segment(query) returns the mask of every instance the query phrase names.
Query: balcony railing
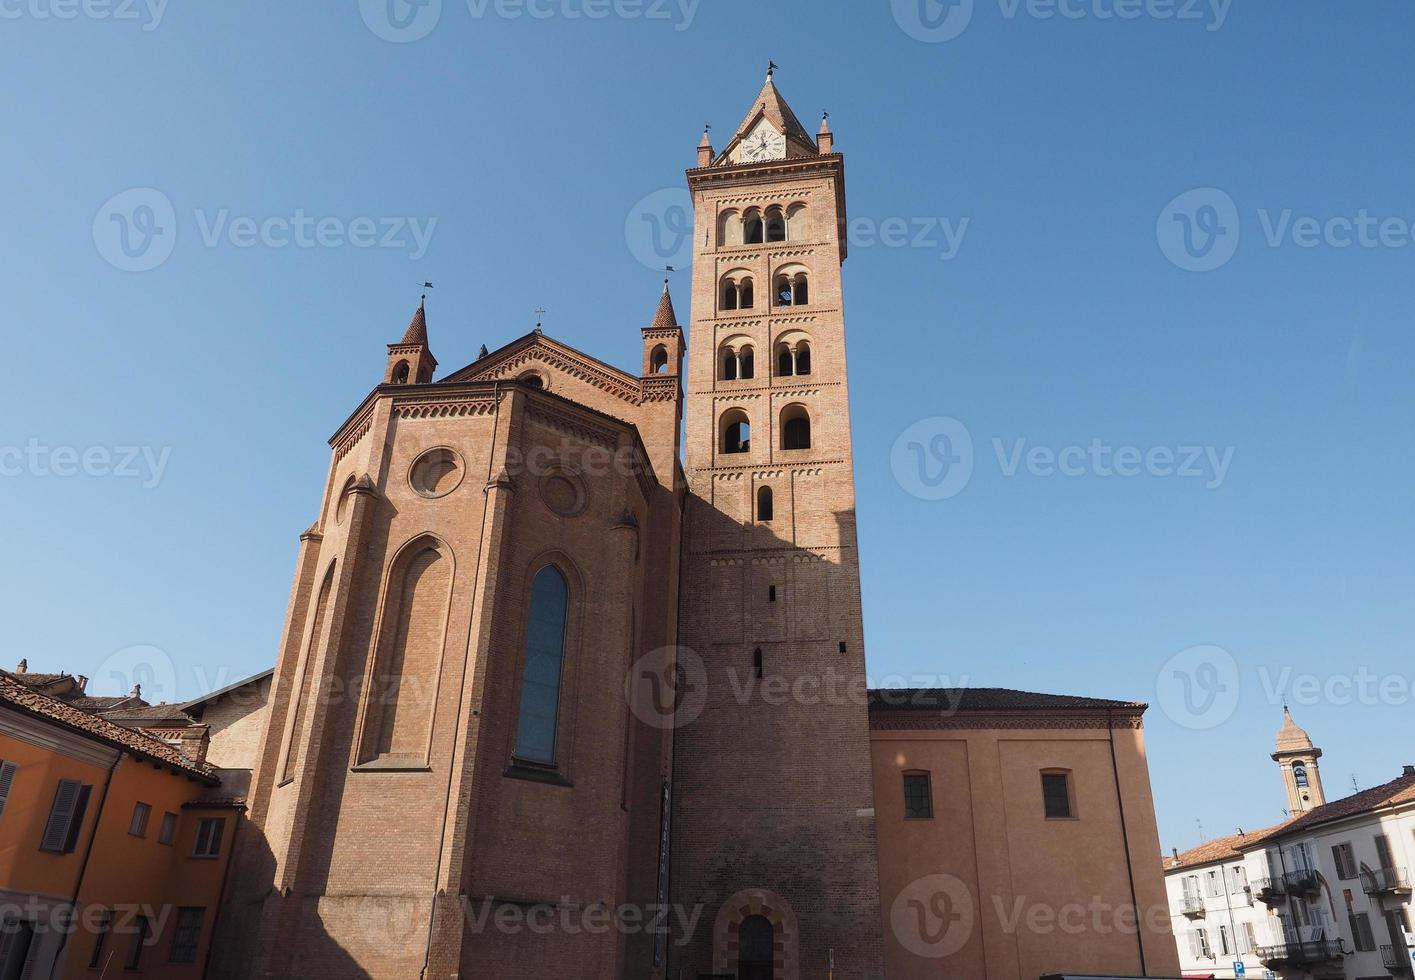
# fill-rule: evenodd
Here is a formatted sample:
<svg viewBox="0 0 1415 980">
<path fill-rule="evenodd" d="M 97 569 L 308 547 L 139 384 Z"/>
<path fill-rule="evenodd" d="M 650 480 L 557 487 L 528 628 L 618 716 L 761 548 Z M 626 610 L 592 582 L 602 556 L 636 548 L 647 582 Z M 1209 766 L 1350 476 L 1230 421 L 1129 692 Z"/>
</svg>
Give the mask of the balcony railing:
<svg viewBox="0 0 1415 980">
<path fill-rule="evenodd" d="M 1318 940 L 1303 942 L 1292 942 L 1269 946 L 1260 947 L 1258 951 L 1259 958 L 1270 967 L 1276 964 L 1313 964 L 1339 960 L 1343 955 L 1340 940 Z"/>
<path fill-rule="evenodd" d="M 1181 911 L 1187 916 L 1201 916 L 1205 914 L 1205 905 L 1204 900 L 1201 896 L 1193 895 L 1184 895 L 1181 899 Z"/>
<path fill-rule="evenodd" d="M 1408 972 L 1413 968 L 1408 949 L 1403 945 L 1381 945 L 1380 950 L 1383 964 L 1386 969 L 1393 971 L 1403 971 Z"/>
<path fill-rule="evenodd" d="M 1363 891 L 1367 894 L 1374 895 L 1393 893 L 1411 893 L 1411 884 L 1408 872 L 1405 868 L 1379 868 L 1362 872 L 1361 877 Z"/>
<path fill-rule="evenodd" d="M 1305 894 L 1320 891 L 1320 879 L 1314 870 L 1303 868 L 1286 872 L 1285 877 L 1288 894 Z"/>
<path fill-rule="evenodd" d="M 1257 878 L 1252 883 L 1252 890 L 1260 902 L 1271 904 L 1274 899 L 1284 896 L 1287 892 L 1285 879 L 1281 876 Z"/>
</svg>

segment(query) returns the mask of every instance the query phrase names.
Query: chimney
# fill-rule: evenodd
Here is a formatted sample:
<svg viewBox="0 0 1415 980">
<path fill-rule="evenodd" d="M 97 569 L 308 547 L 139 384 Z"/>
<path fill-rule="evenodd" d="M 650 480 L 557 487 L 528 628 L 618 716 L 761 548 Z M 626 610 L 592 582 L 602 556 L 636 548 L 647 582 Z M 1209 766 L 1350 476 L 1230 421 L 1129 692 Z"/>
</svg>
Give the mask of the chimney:
<svg viewBox="0 0 1415 980">
<path fill-rule="evenodd" d="M 209 728 L 205 725 L 194 725 L 182 730 L 178 747 L 180 752 L 186 757 L 198 763 L 205 761 L 209 743 Z"/>
<path fill-rule="evenodd" d="M 135 684 L 130 692 L 129 697 L 135 699 L 141 699 L 141 688 L 140 684 Z"/>
<path fill-rule="evenodd" d="M 1415 776 L 1415 765 L 1405 765 L 1403 768 L 1403 776 Z"/>
<path fill-rule="evenodd" d="M 81 693 L 86 693 L 86 686 L 89 680 L 89 678 L 83 675 L 77 675 L 75 678 L 75 684 Z"/>
<path fill-rule="evenodd" d="M 27 673 L 28 666 L 27 659 L 21 659 L 18 664 L 16 673 L 21 674 Z"/>
<path fill-rule="evenodd" d="M 1179 858 L 1179 852 L 1176 846 L 1172 850 L 1173 861 L 1178 862 Z"/>
</svg>

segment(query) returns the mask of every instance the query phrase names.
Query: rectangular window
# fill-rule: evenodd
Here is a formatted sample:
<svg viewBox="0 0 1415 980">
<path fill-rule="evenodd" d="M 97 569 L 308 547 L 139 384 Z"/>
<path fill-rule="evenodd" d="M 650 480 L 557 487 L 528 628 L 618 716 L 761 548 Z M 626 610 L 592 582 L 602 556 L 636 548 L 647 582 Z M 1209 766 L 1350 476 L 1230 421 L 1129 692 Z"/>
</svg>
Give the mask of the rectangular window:
<svg viewBox="0 0 1415 980">
<path fill-rule="evenodd" d="M 1353 943 L 1357 951 L 1367 952 L 1374 951 L 1376 947 L 1373 933 L 1367 913 L 1356 913 L 1349 916 L 1353 939 Z"/>
<path fill-rule="evenodd" d="M 28 979 L 38 967 L 37 956 L 31 955 L 37 952 L 35 923 L 25 920 L 4 919 L 0 935 L 0 976 Z"/>
<path fill-rule="evenodd" d="M 81 829 L 92 787 L 75 780 L 59 780 L 48 821 L 41 840 L 40 849 L 47 852 L 64 854 L 73 852 Z"/>
<path fill-rule="evenodd" d="M 1389 869 L 1394 867 L 1389 836 L 1383 835 L 1376 835 L 1374 840 L 1378 856 L 1379 866 L 1383 869 Z"/>
<path fill-rule="evenodd" d="M 111 913 L 105 909 L 100 915 L 95 928 L 95 939 L 88 966 L 92 969 L 102 966 L 102 958 L 111 925 Z"/>
<path fill-rule="evenodd" d="M 927 773 L 906 773 L 903 778 L 904 798 L 904 814 L 906 819 L 927 819 L 932 817 L 930 778 Z"/>
<path fill-rule="evenodd" d="M 1333 859 L 1339 880 L 1350 880 L 1356 877 L 1356 871 L 1353 848 L 1349 841 L 1332 846 Z"/>
<path fill-rule="evenodd" d="M 145 837 L 147 825 L 151 810 L 151 805 L 137 801 L 130 821 L 129 834 L 138 837 Z"/>
<path fill-rule="evenodd" d="M 1201 928 L 1196 930 L 1197 945 L 1199 950 L 1199 955 L 1205 958 L 1212 958 L 1212 955 L 1207 934 L 1205 930 Z"/>
<path fill-rule="evenodd" d="M 1207 872 L 1208 892 L 1209 897 L 1223 897 L 1223 887 L 1219 869 L 1214 869 Z"/>
<path fill-rule="evenodd" d="M 194 856 L 203 857 L 214 857 L 219 856 L 225 821 L 221 818 L 203 818 L 199 820 Z"/>
<path fill-rule="evenodd" d="M 143 951 L 149 936 L 151 927 L 150 920 L 145 916 L 137 916 L 133 924 L 124 969 L 135 970 L 139 967 Z"/>
<path fill-rule="evenodd" d="M 1226 956 L 1231 955 L 1231 948 L 1229 938 L 1228 927 L 1224 925 L 1220 925 L 1219 932 L 1221 955 Z"/>
<path fill-rule="evenodd" d="M 174 928 L 169 961 L 176 963 L 190 963 L 195 962 L 202 931 L 205 908 L 199 907 L 183 907 L 179 909 Z"/>
<path fill-rule="evenodd" d="M 1237 949 L 1240 956 L 1247 955 L 1253 953 L 1256 947 L 1256 941 L 1253 923 L 1241 923 L 1237 935 Z"/>
<path fill-rule="evenodd" d="M 15 774 L 17 770 L 17 763 L 0 760 L 0 816 L 3 816 L 4 810 L 13 785 Z"/>
<path fill-rule="evenodd" d="M 1065 819 L 1074 817 L 1070 788 L 1070 774 L 1066 772 L 1043 772 L 1041 775 L 1045 814 L 1047 819 Z"/>
<path fill-rule="evenodd" d="M 166 845 L 172 844 L 175 834 L 177 819 L 177 814 L 170 812 L 165 812 L 160 825 L 158 836 L 158 843 Z"/>
</svg>

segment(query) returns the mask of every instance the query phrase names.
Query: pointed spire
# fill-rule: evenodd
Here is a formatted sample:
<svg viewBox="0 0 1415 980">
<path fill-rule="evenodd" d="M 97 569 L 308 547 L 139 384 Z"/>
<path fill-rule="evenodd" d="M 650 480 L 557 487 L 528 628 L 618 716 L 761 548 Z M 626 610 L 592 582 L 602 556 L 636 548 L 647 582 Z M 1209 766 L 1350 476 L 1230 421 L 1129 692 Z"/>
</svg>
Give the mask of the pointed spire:
<svg viewBox="0 0 1415 980">
<path fill-rule="evenodd" d="M 815 146 L 814 142 L 775 85 L 774 76 L 777 66 L 770 62 L 765 83 L 737 132 L 736 137 L 744 136 L 759 116 L 764 115 L 779 131 L 807 146 Z"/>
<path fill-rule="evenodd" d="M 428 345 L 428 337 L 425 310 L 425 296 L 424 296 L 413 316 L 401 342 L 404 345 Z"/>
<path fill-rule="evenodd" d="M 655 316 L 650 329 L 658 329 L 662 328 L 671 329 L 679 326 L 670 294 L 669 280 L 665 277 L 663 289 Z"/>
<path fill-rule="evenodd" d="M 1278 753 L 1313 749 L 1313 744 L 1307 732 L 1296 724 L 1288 707 L 1284 704 L 1283 723 L 1276 737 L 1276 746 Z"/>
<path fill-rule="evenodd" d="M 816 139 L 818 151 L 822 154 L 828 154 L 833 152 L 833 135 L 829 123 L 829 112 L 823 113 L 821 124 Z"/>
</svg>

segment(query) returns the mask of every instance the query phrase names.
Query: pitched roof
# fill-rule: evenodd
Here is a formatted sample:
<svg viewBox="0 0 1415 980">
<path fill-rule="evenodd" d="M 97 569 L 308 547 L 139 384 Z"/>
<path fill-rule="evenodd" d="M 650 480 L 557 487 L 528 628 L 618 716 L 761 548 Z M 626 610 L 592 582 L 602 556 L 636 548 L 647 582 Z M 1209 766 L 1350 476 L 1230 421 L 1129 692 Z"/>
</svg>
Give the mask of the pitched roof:
<svg viewBox="0 0 1415 980">
<path fill-rule="evenodd" d="M 654 319 L 651 325 L 651 329 L 658 329 L 663 328 L 670 329 L 678 326 L 667 280 L 665 280 L 664 288 L 662 292 Z"/>
<path fill-rule="evenodd" d="M 1376 810 L 1386 806 L 1415 802 L 1415 769 L 1409 769 L 1400 776 L 1386 783 L 1312 809 L 1259 837 L 1247 840 L 1244 846 L 1255 846 L 1286 835 L 1301 833 L 1318 826 Z"/>
<path fill-rule="evenodd" d="M 1313 744 L 1307 732 L 1295 723 L 1288 708 L 1284 705 L 1284 721 L 1276 736 L 1276 750 L 1278 754 L 1293 751 L 1299 751 L 1313 748 Z"/>
<path fill-rule="evenodd" d="M 98 712 L 103 718 L 115 721 L 141 721 L 168 720 L 179 721 L 184 724 L 189 724 L 190 720 L 184 712 L 182 705 L 162 703 L 155 705 L 120 706 Z"/>
<path fill-rule="evenodd" d="M 274 668 L 272 667 L 189 701 L 180 706 L 185 711 L 194 708 L 232 693 L 253 684 L 259 684 L 273 675 Z"/>
<path fill-rule="evenodd" d="M 1174 870 L 1207 864 L 1220 861 L 1236 860 L 1242 857 L 1242 853 L 1236 848 L 1250 843 L 1284 826 L 1280 824 L 1249 833 L 1242 832 L 1212 839 L 1180 853 L 1177 858 L 1171 855 L 1163 859 L 1164 870 Z"/>
<path fill-rule="evenodd" d="M 775 85 L 773 75 L 770 71 L 764 85 L 735 134 L 734 141 L 746 135 L 760 116 L 764 115 L 777 130 L 813 149 L 816 144 Z"/>
<path fill-rule="evenodd" d="M 868 691 L 868 706 L 870 711 L 898 710 L 943 711 L 956 712 L 985 711 L 1101 710 L 1142 711 L 1148 707 L 1145 703 L 1019 691 L 1001 688 L 881 688 Z"/>
<path fill-rule="evenodd" d="M 212 768 L 187 758 L 172 746 L 140 731 L 124 728 L 98 716 L 28 688 L 8 676 L 0 677 L 0 707 L 8 707 L 45 720 L 125 751 L 140 759 L 149 759 L 177 772 L 199 779 L 211 785 L 217 784 L 218 780 Z"/>
</svg>

